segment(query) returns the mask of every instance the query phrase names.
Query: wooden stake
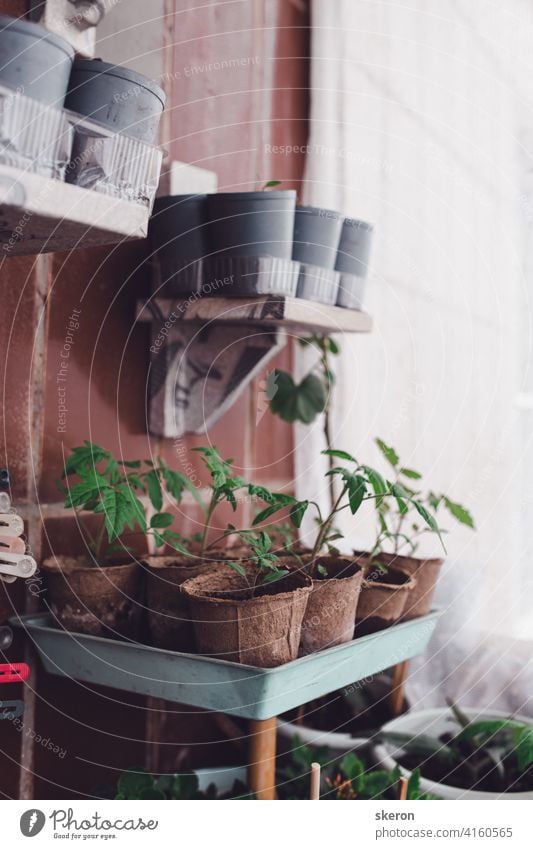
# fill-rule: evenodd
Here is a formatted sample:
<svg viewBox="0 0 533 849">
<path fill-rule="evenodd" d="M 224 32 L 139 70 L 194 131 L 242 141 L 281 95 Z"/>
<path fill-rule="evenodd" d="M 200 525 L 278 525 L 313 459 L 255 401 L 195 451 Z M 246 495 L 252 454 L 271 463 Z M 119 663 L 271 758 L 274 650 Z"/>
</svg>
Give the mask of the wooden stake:
<svg viewBox="0 0 533 849">
<path fill-rule="evenodd" d="M 311 765 L 310 790 L 310 800 L 319 800 L 320 780 L 320 774 L 321 768 L 319 763 L 313 762 Z"/>
<path fill-rule="evenodd" d="M 408 779 L 403 776 L 399 778 L 398 787 L 398 797 L 400 801 L 407 801 L 408 785 Z"/>
</svg>

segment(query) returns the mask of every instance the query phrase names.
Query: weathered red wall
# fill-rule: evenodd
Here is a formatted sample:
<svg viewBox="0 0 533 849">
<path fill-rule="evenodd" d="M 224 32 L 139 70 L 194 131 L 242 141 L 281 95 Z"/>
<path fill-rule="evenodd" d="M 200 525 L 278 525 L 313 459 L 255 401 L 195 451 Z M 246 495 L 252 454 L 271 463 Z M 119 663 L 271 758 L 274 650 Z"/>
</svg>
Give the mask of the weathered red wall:
<svg viewBox="0 0 533 849">
<path fill-rule="evenodd" d="M 55 485 L 66 451 L 87 437 L 132 458 L 161 451 L 172 464 L 178 462 L 172 442 L 146 436 L 144 403 L 148 361 L 149 331 L 146 325 L 134 325 L 134 300 L 150 287 L 146 269 L 142 264 L 143 244 L 112 249 L 95 249 L 51 257 L 2 259 L 0 277 L 0 345 L 3 389 L 1 461 L 10 466 L 16 503 L 26 515 L 33 551 L 67 553 L 81 546 L 73 522 L 62 512 Z M 281 179 L 287 187 L 299 188 L 304 155 L 274 156 L 269 149 L 270 144 L 305 144 L 307 131 L 308 65 L 308 22 L 305 4 L 274 0 L 211 4 L 194 11 L 185 0 L 167 1 L 168 15 L 161 45 L 168 71 L 165 78 L 168 102 L 163 141 L 172 158 L 216 170 L 221 189 L 251 189 L 258 180 Z M 36 732 L 67 752 L 61 759 L 41 745 L 35 745 L 35 798 L 69 798 L 92 793 L 121 769 L 145 762 L 145 701 L 120 692 L 105 691 L 38 672 Z M 206 436 L 187 440 L 188 446 L 211 440 L 248 475 L 279 486 L 292 480 L 291 430 L 268 414 L 257 420 L 259 380 Z M 222 736 L 212 718 L 192 711 L 175 715 L 165 724 L 164 764 L 198 765 L 237 757 L 229 743 L 213 744 Z M 67 320 L 73 308 L 81 310 L 68 370 L 66 433 L 58 433 L 56 378 Z M 4 722 L 0 724 L 0 793 L 17 798 L 20 733 Z M 236 57 L 250 59 L 245 67 L 188 73 L 185 69 Z M 0 1 L 0 12 L 22 15 L 26 3 Z M 20 585 L 14 592 L 14 604 L 21 609 L 23 601 Z M 20 645 L 10 651 L 9 659 L 20 658 Z M 279 360 L 286 365 L 290 355 L 287 350 Z M 41 519 L 45 522 L 45 536 L 40 533 Z M 189 508 L 185 523 L 194 518 Z"/>
</svg>

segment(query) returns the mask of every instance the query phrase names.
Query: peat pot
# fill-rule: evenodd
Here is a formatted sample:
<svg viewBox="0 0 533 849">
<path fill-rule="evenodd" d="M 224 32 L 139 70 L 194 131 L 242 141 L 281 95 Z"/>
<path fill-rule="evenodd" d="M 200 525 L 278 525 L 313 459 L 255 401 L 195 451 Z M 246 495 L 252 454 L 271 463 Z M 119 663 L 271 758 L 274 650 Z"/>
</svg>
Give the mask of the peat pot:
<svg viewBox="0 0 533 849">
<path fill-rule="evenodd" d="M 314 574 L 312 590 L 310 594 L 302 626 L 300 654 L 305 655 L 347 642 L 353 639 L 356 613 L 363 577 L 363 567 L 349 558 L 329 556 L 323 556 L 317 559 L 318 564 L 327 570 L 327 575 Z"/>
</svg>

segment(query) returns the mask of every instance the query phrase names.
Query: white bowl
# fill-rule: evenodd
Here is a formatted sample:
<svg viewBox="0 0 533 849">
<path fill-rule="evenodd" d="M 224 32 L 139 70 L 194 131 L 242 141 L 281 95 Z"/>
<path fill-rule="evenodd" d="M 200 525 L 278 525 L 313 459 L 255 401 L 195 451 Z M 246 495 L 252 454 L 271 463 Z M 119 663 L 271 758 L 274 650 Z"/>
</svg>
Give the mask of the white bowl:
<svg viewBox="0 0 533 849">
<path fill-rule="evenodd" d="M 450 707 L 409 712 L 383 725 L 382 731 L 408 734 L 413 736 L 424 735 L 437 738 L 445 732 L 457 730 L 457 723 L 452 719 Z M 533 799 L 533 791 L 510 793 L 497 793 L 469 790 L 435 782 L 421 777 L 421 790 L 435 795 L 442 799 L 481 800 L 518 800 Z M 394 756 L 399 749 L 392 744 L 387 743 L 374 746 L 374 756 L 379 765 L 388 770 L 393 770 L 398 764 Z M 499 711 L 482 711 L 477 709 L 460 707 L 464 714 L 471 720 L 498 719 L 508 718 L 509 714 Z M 527 725 L 533 725 L 533 719 L 519 715 L 512 718 Z M 406 776 L 410 776 L 412 772 L 400 766 L 401 772 Z"/>
</svg>

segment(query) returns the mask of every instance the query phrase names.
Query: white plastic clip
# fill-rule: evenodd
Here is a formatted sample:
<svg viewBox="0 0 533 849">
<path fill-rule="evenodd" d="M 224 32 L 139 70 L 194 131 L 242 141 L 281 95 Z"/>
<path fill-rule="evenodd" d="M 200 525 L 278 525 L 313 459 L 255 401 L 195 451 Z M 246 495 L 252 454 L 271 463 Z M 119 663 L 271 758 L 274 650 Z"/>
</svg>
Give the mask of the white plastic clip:
<svg viewBox="0 0 533 849">
<path fill-rule="evenodd" d="M 11 508 L 11 500 L 9 494 L 6 492 L 0 492 L 0 513 L 8 513 Z"/>
<path fill-rule="evenodd" d="M 24 531 L 24 524 L 22 518 L 17 514 L 7 513 L 9 514 L 0 514 L 0 533 L 9 536 L 20 536 Z"/>
<path fill-rule="evenodd" d="M 27 555 L 10 554 L 2 552 L 0 554 L 0 577 L 7 578 L 8 583 L 10 578 L 15 577 L 29 578 L 37 571 L 37 563 L 31 556 Z"/>
</svg>

